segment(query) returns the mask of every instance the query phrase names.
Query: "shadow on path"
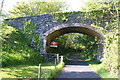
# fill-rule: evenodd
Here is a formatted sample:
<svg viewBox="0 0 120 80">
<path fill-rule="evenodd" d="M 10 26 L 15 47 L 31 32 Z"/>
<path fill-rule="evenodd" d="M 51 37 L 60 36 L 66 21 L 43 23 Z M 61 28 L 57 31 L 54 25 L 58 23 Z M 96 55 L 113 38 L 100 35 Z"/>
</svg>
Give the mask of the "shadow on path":
<svg viewBox="0 0 120 80">
<path fill-rule="evenodd" d="M 86 61 L 80 60 L 80 58 L 76 55 L 72 55 L 74 56 L 71 56 L 69 60 L 66 62 L 65 66 L 62 70 L 54 80 L 102 80 L 99 75 L 98 75 L 94 72 L 95 71 L 91 69 L 85 62 Z"/>
</svg>

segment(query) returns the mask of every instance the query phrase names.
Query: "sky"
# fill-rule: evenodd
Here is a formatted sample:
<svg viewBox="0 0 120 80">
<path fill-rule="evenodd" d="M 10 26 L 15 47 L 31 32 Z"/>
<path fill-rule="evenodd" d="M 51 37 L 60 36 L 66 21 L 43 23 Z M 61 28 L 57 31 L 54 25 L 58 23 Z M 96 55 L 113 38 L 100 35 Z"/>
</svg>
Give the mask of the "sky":
<svg viewBox="0 0 120 80">
<path fill-rule="evenodd" d="M 88 1 L 88 0 L 60 0 L 60 1 L 63 1 L 66 2 L 69 5 L 68 11 L 79 11 L 82 6 L 84 6 L 84 2 Z M 18 2 L 26 1 L 25 2 L 29 0 L 4 0 L 3 10 L 4 12 L 8 12 L 8 10 L 12 9 L 15 4 Z M 53 0 L 40 0 L 40 1 L 53 1 Z M 0 0 L 0 2 L 2 2 L 2 0 Z M 59 1 L 57 0 L 57 1 Z M 56 0 L 55 0 L 56 1 Z"/>
</svg>

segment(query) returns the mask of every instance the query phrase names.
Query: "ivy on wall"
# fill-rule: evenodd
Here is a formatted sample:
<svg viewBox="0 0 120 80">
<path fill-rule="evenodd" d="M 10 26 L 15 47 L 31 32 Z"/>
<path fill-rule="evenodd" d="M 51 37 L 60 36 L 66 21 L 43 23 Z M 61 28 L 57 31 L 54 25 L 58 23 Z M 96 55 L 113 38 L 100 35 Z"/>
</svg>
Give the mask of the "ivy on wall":
<svg viewBox="0 0 120 80">
<path fill-rule="evenodd" d="M 106 9 L 102 10 L 91 11 L 85 12 L 66 12 L 54 14 L 55 19 L 56 19 L 61 22 L 67 22 L 69 21 L 69 17 L 73 15 L 74 14 L 80 14 L 80 16 L 78 16 L 78 18 L 84 20 L 82 21 L 92 22 L 91 26 L 98 28 L 103 32 L 104 36 L 106 39 L 105 43 L 102 43 L 105 45 L 104 54 L 104 58 L 102 60 L 104 64 L 104 66 L 112 73 L 116 73 L 117 75 L 118 71 L 119 67 L 120 69 L 120 62 L 119 64 L 120 59 L 117 57 L 119 56 L 118 49 L 118 45 L 120 45 L 119 40 L 118 42 L 118 37 L 120 34 L 118 32 L 119 16 L 120 12 L 116 10 L 109 10 Z"/>
<path fill-rule="evenodd" d="M 109 71 L 117 73 L 118 68 L 119 70 L 120 64 L 118 62 L 118 45 L 120 45 L 120 43 L 118 43 L 118 35 L 120 35 L 117 30 L 118 30 L 118 21 L 117 17 L 118 17 L 115 10 L 97 10 L 99 11 L 95 11 L 81 12 L 61 12 L 52 14 L 57 21 L 62 22 L 64 23 L 69 21 L 69 17 L 70 17 L 75 14 L 79 14 L 80 15 L 76 18 L 79 19 L 80 19 L 84 21 L 91 22 L 91 26 L 101 29 L 101 30 L 103 33 L 106 39 L 105 43 L 103 44 L 105 44 L 105 48 L 106 48 L 104 52 L 105 56 L 103 59 L 103 61 L 105 65 L 104 65 Z M 39 35 L 35 33 L 36 25 L 36 24 L 29 20 L 30 21 L 26 21 L 22 24 L 24 24 L 24 28 L 23 28 L 20 30 L 26 38 L 30 43 L 33 39 L 35 45 L 35 49 L 39 50 L 41 43 L 40 44 L 41 39 L 39 39 Z"/>
<path fill-rule="evenodd" d="M 70 20 L 68 18 L 74 14 L 78 13 L 80 12 L 76 12 L 72 11 L 74 12 L 60 12 L 54 13 L 52 14 L 55 19 L 60 22 L 68 22 Z"/>
<path fill-rule="evenodd" d="M 30 45 L 35 49 L 39 51 L 40 50 L 41 42 L 40 44 L 41 40 L 42 39 L 40 39 L 38 34 L 35 32 L 36 26 L 35 22 L 34 24 L 31 20 L 24 22 L 24 27 L 21 29 L 20 30 L 28 41 L 30 42 L 28 43 L 32 43 Z"/>
</svg>

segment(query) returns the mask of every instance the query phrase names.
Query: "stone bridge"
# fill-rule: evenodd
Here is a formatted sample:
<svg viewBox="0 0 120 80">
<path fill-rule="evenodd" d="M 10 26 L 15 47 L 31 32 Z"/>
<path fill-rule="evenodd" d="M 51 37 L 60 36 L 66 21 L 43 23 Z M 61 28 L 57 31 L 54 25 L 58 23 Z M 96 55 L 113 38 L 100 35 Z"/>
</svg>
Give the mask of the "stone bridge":
<svg viewBox="0 0 120 80">
<path fill-rule="evenodd" d="M 32 22 L 36 24 L 36 27 L 35 32 L 39 35 L 42 40 L 42 45 L 40 50 L 41 52 L 39 53 L 43 54 L 47 54 L 48 50 L 49 52 L 50 46 L 50 42 L 55 38 L 61 35 L 68 33 L 80 33 L 85 34 L 93 38 L 96 38 L 98 41 L 98 48 L 97 59 L 99 60 L 101 59 L 103 55 L 103 51 L 104 47 L 102 43 L 105 39 L 103 35 L 101 30 L 90 25 L 95 23 L 93 22 L 95 21 L 90 20 L 86 20 L 86 21 L 79 18 L 80 17 L 85 17 L 80 15 L 82 14 L 75 13 L 77 14 L 72 14 L 72 15 L 68 17 L 68 21 L 66 22 L 61 22 L 55 19 L 55 16 L 51 14 L 46 14 L 31 16 L 26 17 L 22 17 L 11 19 L 6 19 L 6 23 L 10 26 L 12 26 L 18 29 L 20 29 L 24 27 L 24 26 L 23 22 L 31 20 Z"/>
</svg>

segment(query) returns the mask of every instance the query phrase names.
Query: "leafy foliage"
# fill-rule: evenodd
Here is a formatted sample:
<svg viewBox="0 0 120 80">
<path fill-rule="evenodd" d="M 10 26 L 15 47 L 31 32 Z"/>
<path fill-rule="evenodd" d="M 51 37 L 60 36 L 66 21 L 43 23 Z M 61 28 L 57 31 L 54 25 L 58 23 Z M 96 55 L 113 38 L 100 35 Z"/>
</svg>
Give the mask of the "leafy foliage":
<svg viewBox="0 0 120 80">
<path fill-rule="evenodd" d="M 90 11 L 95 10 L 99 10 L 107 8 L 109 8 L 113 5 L 111 4 L 110 4 L 106 2 L 107 3 L 102 3 L 101 1 L 101 3 L 97 1 L 98 2 L 93 2 L 95 1 L 91 2 L 87 2 L 86 4 L 86 7 L 83 7 L 82 11 L 83 10 L 87 10 L 85 11 L 92 10 Z M 97 7 L 96 8 L 96 6 L 97 6 Z"/>
<path fill-rule="evenodd" d="M 118 45 L 120 45 L 120 43 L 118 41 L 118 37 L 120 34 L 118 32 L 119 16 L 120 13 L 119 10 L 120 7 L 119 6 L 120 1 L 118 0 L 117 0 L 114 2 L 115 1 L 107 2 L 99 3 L 101 2 L 94 3 L 96 2 L 87 3 L 90 4 L 86 7 L 86 11 L 88 8 L 91 12 L 91 10 L 96 10 L 98 9 L 95 9 L 99 7 L 95 7 L 94 5 L 100 5 L 98 11 L 99 10 L 101 10 L 104 12 L 100 13 L 95 13 L 94 11 L 92 12 L 96 15 L 91 15 L 90 14 L 91 18 L 96 16 L 95 21 L 95 25 L 100 26 L 98 27 L 102 27 L 105 29 L 103 30 L 102 30 L 106 39 L 105 44 L 104 42 L 105 46 L 104 44 L 105 47 L 104 52 L 104 58 L 102 59 L 103 63 L 103 64 L 107 70 L 111 72 L 111 73 L 115 73 L 118 74 L 118 70 L 120 67 L 120 65 L 118 59 L 119 55 L 118 50 Z M 105 24 L 104 26 L 100 25 L 100 23 L 104 23 Z M 103 20 L 102 22 L 99 20 Z M 99 18 L 96 17 L 100 16 L 99 17 Z M 88 15 L 87 18 L 89 17 Z"/>
<path fill-rule="evenodd" d="M 38 70 L 38 66 L 35 65 L 38 65 L 40 63 L 42 63 L 42 78 L 52 78 L 61 70 L 64 65 L 64 63 L 63 62 L 57 65 L 57 69 L 55 69 L 54 64 L 55 63 L 46 63 L 43 61 L 43 57 L 37 53 L 38 52 L 34 50 L 29 46 L 29 42 L 33 36 L 34 37 L 36 36 L 31 34 L 35 34 L 34 33 L 35 24 L 31 23 L 31 21 L 27 21 L 29 22 L 26 22 L 26 25 L 24 29 L 22 29 L 22 32 L 10 26 L 7 26 L 5 25 L 0 28 L 2 29 L 0 33 L 0 41 L 1 39 L 3 43 L 2 50 L 3 48 L 1 59 L 2 57 L 2 66 L 3 68 L 1 69 L 2 71 L 3 76 L 2 74 L 0 77 L 5 78 L 37 78 L 38 74 L 37 76 Z M 33 27 L 25 28 L 31 25 Z"/>
<path fill-rule="evenodd" d="M 120 45 L 119 41 L 118 40 L 118 36 L 120 35 L 118 31 L 119 17 L 120 11 L 120 7 L 119 5 L 120 1 L 118 0 L 115 1 L 117 2 L 112 1 L 114 2 L 92 2 L 88 3 L 88 6 L 83 10 L 84 12 L 70 12 L 72 13 L 70 14 L 69 12 L 65 12 L 65 15 L 63 12 L 62 18 L 60 13 L 56 15 L 55 14 L 55 18 L 61 22 L 65 22 L 69 21 L 68 17 L 72 15 L 71 14 L 75 14 L 80 14 L 80 16 L 78 18 L 82 19 L 84 21 L 93 22 L 92 26 L 95 27 L 100 28 L 102 32 L 103 32 L 106 39 L 105 43 L 103 43 L 105 47 L 104 52 L 104 57 L 102 61 L 103 61 L 103 63 L 107 70 L 108 70 L 112 73 L 114 73 L 118 74 L 118 70 L 120 67 L 120 59 L 118 58 L 120 54 L 118 52 L 118 45 Z M 62 42 L 64 38 L 66 40 L 69 38 L 64 36 L 62 36 L 59 40 L 60 43 L 60 39 Z M 63 44 L 65 47 L 65 44 L 61 43 L 59 44 Z M 68 43 L 72 43 L 70 42 L 68 41 Z M 69 39 L 72 40 L 72 39 L 73 38 Z M 85 10 L 86 8 L 86 11 L 84 11 Z M 87 52 L 89 52 L 88 50 Z M 96 7 L 97 6 L 99 7 Z M 95 52 L 96 54 L 96 51 Z"/>
<path fill-rule="evenodd" d="M 115 74 L 110 74 L 109 70 L 107 70 L 103 64 L 99 64 L 96 62 L 88 62 L 89 66 L 93 68 L 100 77 L 105 78 L 117 78 L 117 75 Z"/>
<path fill-rule="evenodd" d="M 29 43 L 31 43 L 32 39 L 33 41 L 33 42 L 31 46 L 38 51 L 40 50 L 41 42 L 40 44 L 41 40 L 42 39 L 40 39 L 38 34 L 35 33 L 36 26 L 35 22 L 34 24 L 31 20 L 24 22 L 24 28 L 23 28 L 20 30 Z"/>
<path fill-rule="evenodd" d="M 70 55 L 76 53 L 78 53 L 79 54 L 81 58 L 88 59 L 96 59 L 97 51 L 97 43 L 96 45 L 97 41 L 96 41 L 90 37 L 89 36 L 77 33 L 70 33 L 68 34 L 67 34 L 60 36 L 55 39 L 55 41 L 58 41 L 59 43 L 58 49 L 59 49 L 57 53 L 62 52 L 60 53 L 64 53 L 65 51 L 66 54 L 67 56 L 67 54 Z M 53 50 L 56 51 L 57 51 L 57 49 Z M 62 54 L 64 55 L 66 55 L 64 54 Z M 60 49 L 61 48 L 63 49 Z"/>
<path fill-rule="evenodd" d="M 62 12 L 64 11 L 60 12 L 61 11 L 58 12 L 53 14 L 54 18 L 58 21 L 63 22 L 68 22 L 70 20 L 67 18 L 71 16 L 75 13 L 77 12 Z"/>
<path fill-rule="evenodd" d="M 29 46 L 29 43 L 26 38 L 25 39 L 22 33 L 21 33 L 16 29 L 12 27 L 8 26 L 4 25 L 6 26 L 2 26 L 2 32 L 1 34 L 3 35 L 0 35 L 1 36 L 2 44 L 3 42 L 2 47 L 2 54 L 1 59 L 2 57 L 2 65 L 3 67 L 16 65 L 27 64 L 32 64 L 30 65 L 34 64 L 38 64 L 43 61 L 42 56 L 41 56 Z"/>
<path fill-rule="evenodd" d="M 61 2 L 45 2 L 33 1 L 35 2 L 31 1 L 33 2 L 29 2 L 27 3 L 23 2 L 17 3 L 13 9 L 8 12 L 13 15 L 11 16 L 13 17 L 28 16 L 33 15 L 37 15 L 47 13 L 53 13 L 59 11 L 61 11 L 63 8 L 66 9 L 65 5 L 67 5 L 65 3 Z"/>
<path fill-rule="evenodd" d="M 80 54 L 80 57 L 83 58 L 87 58 L 93 60 L 91 59 L 95 59 L 96 61 L 97 51 L 97 41 L 96 41 L 90 37 L 86 35 L 80 35 L 76 37 L 75 36 L 75 41 L 73 42 L 77 45 L 73 47 L 80 47 L 81 46 L 83 48 Z"/>
<path fill-rule="evenodd" d="M 70 34 L 65 34 L 56 38 L 55 40 L 59 42 L 59 46 L 62 47 L 63 47 L 63 46 L 67 48 L 71 48 L 74 44 L 73 41 L 76 36 L 80 34 L 68 33 Z"/>
<path fill-rule="evenodd" d="M 104 55 L 104 59 L 103 57 L 102 61 L 105 67 L 106 68 L 112 73 L 117 73 L 115 74 L 119 73 L 117 72 L 120 67 L 120 63 L 118 63 L 118 55 L 120 55 L 118 52 L 118 45 L 120 45 L 120 44 L 118 41 L 118 36 L 120 35 L 118 32 L 119 17 L 120 11 L 119 13 L 120 7 L 119 5 L 120 1 L 118 0 L 115 2 L 108 2 L 110 3 L 102 2 L 104 3 L 98 2 L 94 2 L 88 3 L 88 6 L 83 9 L 87 11 L 81 12 L 62 12 L 53 14 L 55 18 L 56 19 L 61 22 L 66 22 L 70 20 L 67 18 L 73 14 L 80 14 L 80 16 L 78 18 L 82 19 L 84 21 L 93 22 L 92 25 L 93 26 L 94 24 L 94 27 L 101 28 L 105 36 L 106 40 L 104 44 L 105 44 Z M 82 49 L 84 54 L 85 53 L 87 54 L 85 55 L 83 54 L 84 57 L 93 57 L 89 55 L 97 56 L 95 55 L 96 53 L 95 44 L 92 43 L 96 42 L 91 40 L 90 42 L 87 40 L 91 38 L 83 37 L 79 36 L 74 43 L 76 43 L 77 47 L 76 48 L 74 44 L 73 46 L 73 42 L 75 35 L 72 39 L 69 35 L 64 35 L 55 40 L 58 40 L 62 46 L 63 46 L 75 49 Z M 46 5 L 48 4 L 44 3 L 43 2 L 43 6 L 41 3 L 34 3 L 30 4 L 22 3 L 12 11 L 11 12 L 14 16 L 18 17 L 19 16 L 24 16 L 40 14 L 47 13 L 49 12 L 45 12 L 42 8 L 45 7 L 44 4 Z M 39 39 L 37 35 L 37 34 L 34 33 L 33 29 L 35 29 L 35 26 L 36 25 L 29 21 L 24 24 L 26 24 L 24 28 L 24 29 L 20 30 L 25 34 L 26 39 L 30 42 L 33 36 L 35 39 L 35 44 L 37 44 L 39 43 Z M 4 46 L 6 47 L 2 48 L 8 52 L 12 52 L 12 50 L 13 49 L 9 48 L 14 46 Z M 43 8 L 46 10 L 50 12 L 51 12 L 52 9 L 49 11 L 47 5 L 46 8 L 47 9 Z M 87 41 L 89 42 L 89 45 L 84 45 Z M 16 40 L 13 44 L 11 44 L 9 45 L 17 44 Z M 33 11 L 38 11 L 41 10 L 41 12 L 35 12 Z M 8 35 L 5 36 L 9 37 L 8 34 L 9 33 L 4 33 Z M 63 40 L 65 40 L 65 43 L 62 43 Z M 35 7 L 35 9 L 32 5 L 36 5 Z M 29 27 L 30 25 L 34 26 L 34 27 Z M 82 43 L 79 42 L 79 38 L 80 40 Z M 60 10 L 57 10 L 53 12 L 55 12 Z M 88 47 L 91 49 L 86 49 Z M 85 48 L 87 51 L 84 50 L 84 48 Z M 37 9 L 36 7 L 37 5 L 38 7 Z M 33 34 L 34 36 L 31 35 Z M 24 39 L 23 42 L 25 41 Z M 7 55 L 6 58 L 7 60 Z M 67 41 L 68 39 L 68 43 Z M 84 41 L 85 43 L 83 43 Z M 6 54 L 5 52 L 4 54 Z M 8 59 L 10 59 L 9 57 Z M 16 59 L 15 61 L 17 61 Z M 43 7 L 40 7 L 41 6 Z M 27 10 L 24 10 L 25 9 Z M 40 10 L 37 10 L 38 9 Z M 2 37 L 1 38 L 2 40 Z"/>
<path fill-rule="evenodd" d="M 103 60 L 104 64 L 109 71 L 111 71 L 112 74 L 114 71 L 114 73 L 118 73 L 118 70 L 120 66 L 118 59 L 120 58 L 118 58 L 119 56 L 118 49 L 118 45 L 120 45 L 120 43 L 118 43 L 118 37 L 119 33 L 118 35 L 118 30 L 117 28 L 116 30 L 117 26 L 116 22 L 110 24 L 114 24 L 113 27 L 114 27 L 110 32 L 106 32 L 105 30 L 105 35 L 106 39 L 105 46 L 106 47 L 104 51 L 105 55 L 104 53 L 104 57 Z"/>
</svg>

